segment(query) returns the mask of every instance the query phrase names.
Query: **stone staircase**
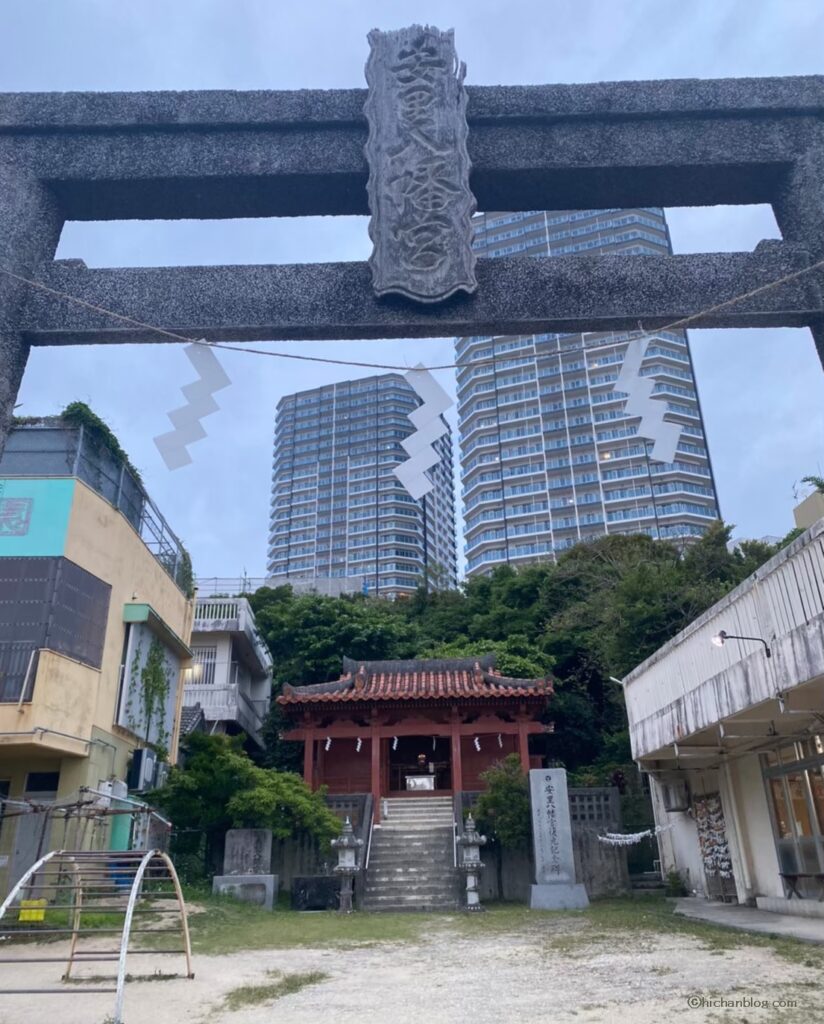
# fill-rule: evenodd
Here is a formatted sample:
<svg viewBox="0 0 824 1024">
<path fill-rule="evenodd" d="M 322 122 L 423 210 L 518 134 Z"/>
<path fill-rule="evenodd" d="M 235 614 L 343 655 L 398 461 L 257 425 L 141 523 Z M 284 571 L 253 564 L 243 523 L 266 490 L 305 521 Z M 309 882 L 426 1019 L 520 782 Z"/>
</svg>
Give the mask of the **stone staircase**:
<svg viewBox="0 0 824 1024">
<path fill-rule="evenodd" d="M 381 824 L 373 829 L 371 851 L 365 881 L 363 909 L 371 911 L 427 911 L 456 910 L 459 906 L 459 879 L 453 858 L 453 811 L 451 797 L 412 798 L 390 799 L 384 802 L 388 812 Z"/>
</svg>

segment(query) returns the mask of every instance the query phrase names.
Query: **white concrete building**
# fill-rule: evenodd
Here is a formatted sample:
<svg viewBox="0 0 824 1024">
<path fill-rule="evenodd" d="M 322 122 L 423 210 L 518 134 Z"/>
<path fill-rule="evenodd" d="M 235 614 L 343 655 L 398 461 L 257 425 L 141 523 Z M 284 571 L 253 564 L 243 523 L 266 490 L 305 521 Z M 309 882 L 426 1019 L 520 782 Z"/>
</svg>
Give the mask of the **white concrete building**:
<svg viewBox="0 0 824 1024">
<path fill-rule="evenodd" d="M 272 678 L 272 660 L 267 646 L 258 633 L 251 607 L 245 598 L 197 598 L 191 643 L 193 665 L 191 681 L 184 686 L 184 707 L 201 706 L 207 731 L 234 734 L 242 731 L 258 746 L 263 747 L 261 729 L 270 705 Z"/>
<path fill-rule="evenodd" d="M 822 519 L 623 679 L 634 759 L 650 776 L 656 822 L 665 829 L 658 837 L 663 873 L 677 870 L 692 891 L 771 909 L 824 916 L 824 903 L 816 902 L 824 892 L 824 523 Z"/>
</svg>

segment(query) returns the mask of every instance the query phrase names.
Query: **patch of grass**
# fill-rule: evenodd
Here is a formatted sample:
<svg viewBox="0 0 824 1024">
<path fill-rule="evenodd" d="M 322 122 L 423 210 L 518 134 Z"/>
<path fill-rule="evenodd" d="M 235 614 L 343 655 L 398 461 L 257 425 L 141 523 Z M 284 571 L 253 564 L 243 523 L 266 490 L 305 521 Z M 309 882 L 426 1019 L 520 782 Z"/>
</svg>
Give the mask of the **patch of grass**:
<svg viewBox="0 0 824 1024">
<path fill-rule="evenodd" d="M 150 974 L 126 974 L 125 979 L 126 983 L 150 981 L 168 981 L 182 978 L 182 974 L 173 974 L 157 971 Z M 111 983 L 116 980 L 116 976 L 112 975 L 89 975 L 91 976 L 62 978 L 63 983 L 77 985 Z"/>
<path fill-rule="evenodd" d="M 189 923 L 193 952 L 205 954 L 222 954 L 251 949 L 282 949 L 302 947 L 337 948 L 365 946 L 396 942 L 410 942 L 419 939 L 437 915 L 357 912 L 351 915 L 340 915 L 334 912 L 301 913 L 279 909 L 272 912 L 226 897 L 208 896 L 197 900 L 203 911 L 189 916 Z M 154 946 L 161 941 L 161 936 L 143 935 L 144 945 Z"/>
<path fill-rule="evenodd" d="M 661 898 L 647 898 L 642 901 L 629 899 L 616 899 L 593 902 L 589 909 L 578 914 L 579 926 L 574 932 L 550 938 L 549 949 L 564 953 L 594 942 L 603 941 L 616 932 L 631 932 L 636 939 L 644 935 L 677 934 L 690 936 L 701 942 L 703 950 L 719 955 L 743 947 L 756 947 L 770 949 L 785 960 L 802 965 L 821 969 L 824 965 L 824 950 L 794 939 L 781 936 L 742 932 L 675 914 L 673 904 Z M 552 917 L 570 916 L 555 912 Z"/>
<path fill-rule="evenodd" d="M 274 979 L 270 982 L 256 985 L 252 984 L 237 987 L 228 992 L 224 999 L 224 1007 L 230 1010 L 237 1010 L 247 1006 L 271 1002 L 288 995 L 293 994 L 310 985 L 316 984 L 327 979 L 328 975 L 322 972 L 312 972 L 281 975 L 279 971 L 268 972 Z"/>
</svg>

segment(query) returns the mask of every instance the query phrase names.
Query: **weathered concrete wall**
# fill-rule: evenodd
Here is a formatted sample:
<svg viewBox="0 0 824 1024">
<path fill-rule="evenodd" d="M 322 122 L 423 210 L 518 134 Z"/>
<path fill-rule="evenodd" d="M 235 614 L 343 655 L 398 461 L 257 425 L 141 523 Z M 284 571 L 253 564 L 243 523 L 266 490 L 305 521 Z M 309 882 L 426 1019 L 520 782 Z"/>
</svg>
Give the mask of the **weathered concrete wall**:
<svg viewBox="0 0 824 1024">
<path fill-rule="evenodd" d="M 288 893 L 291 889 L 294 877 L 318 874 L 324 874 L 330 871 L 333 863 L 332 856 L 322 857 L 317 842 L 307 837 L 301 837 L 296 839 L 282 840 L 274 840 L 272 847 L 272 862 L 271 871 L 278 875 L 281 888 Z"/>
<path fill-rule="evenodd" d="M 598 831 L 588 828 L 573 828 L 573 848 L 577 881 L 583 883 L 590 898 L 594 899 L 625 895 L 630 891 L 630 883 L 626 849 L 621 847 L 612 847 L 598 841 Z"/>
<path fill-rule="evenodd" d="M 824 522 L 820 521 L 626 676 L 624 685 L 633 755 L 637 759 L 660 757 L 659 751 L 752 706 L 774 699 L 778 690 L 787 694 L 824 673 Z M 711 639 L 721 630 L 769 641 L 772 657 L 767 659 L 761 640 L 730 640 L 722 647 L 714 646 Z"/>
<path fill-rule="evenodd" d="M 598 843 L 597 830 L 573 826 L 573 849 L 577 881 L 583 883 L 591 900 L 626 894 L 631 890 L 625 850 Z M 485 867 L 479 886 L 482 901 L 500 900 L 528 903 L 531 885 L 534 881 L 534 865 L 531 851 L 503 850 L 496 845 L 483 848 L 482 857 Z"/>
<path fill-rule="evenodd" d="M 758 897 L 784 897 L 784 890 L 779 874 L 779 865 L 765 786 L 758 754 L 750 754 L 729 762 L 717 770 L 689 771 L 682 774 L 692 797 L 714 792 L 720 792 L 738 899 L 741 903 L 751 902 Z M 667 812 L 664 807 L 660 784 L 651 778 L 651 789 L 656 823 L 669 828 L 658 837 L 663 876 L 673 870 L 678 872 L 690 891 L 700 895 L 707 895 L 707 889 L 696 824 L 688 811 Z"/>
</svg>

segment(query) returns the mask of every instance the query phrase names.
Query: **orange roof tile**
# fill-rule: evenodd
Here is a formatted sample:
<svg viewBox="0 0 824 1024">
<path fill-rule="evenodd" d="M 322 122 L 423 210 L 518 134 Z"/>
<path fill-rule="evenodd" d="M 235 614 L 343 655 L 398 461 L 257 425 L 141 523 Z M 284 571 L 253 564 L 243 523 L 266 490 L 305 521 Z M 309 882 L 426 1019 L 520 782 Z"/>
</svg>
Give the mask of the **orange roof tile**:
<svg viewBox="0 0 824 1024">
<path fill-rule="evenodd" d="M 383 662 L 359 662 L 344 658 L 344 672 L 337 681 L 298 687 L 286 684 L 277 700 L 282 705 L 317 703 L 411 700 L 501 698 L 528 698 L 545 697 L 554 693 L 550 679 L 516 679 L 503 676 L 494 669 L 494 654 L 476 659 L 441 659 Z"/>
</svg>

